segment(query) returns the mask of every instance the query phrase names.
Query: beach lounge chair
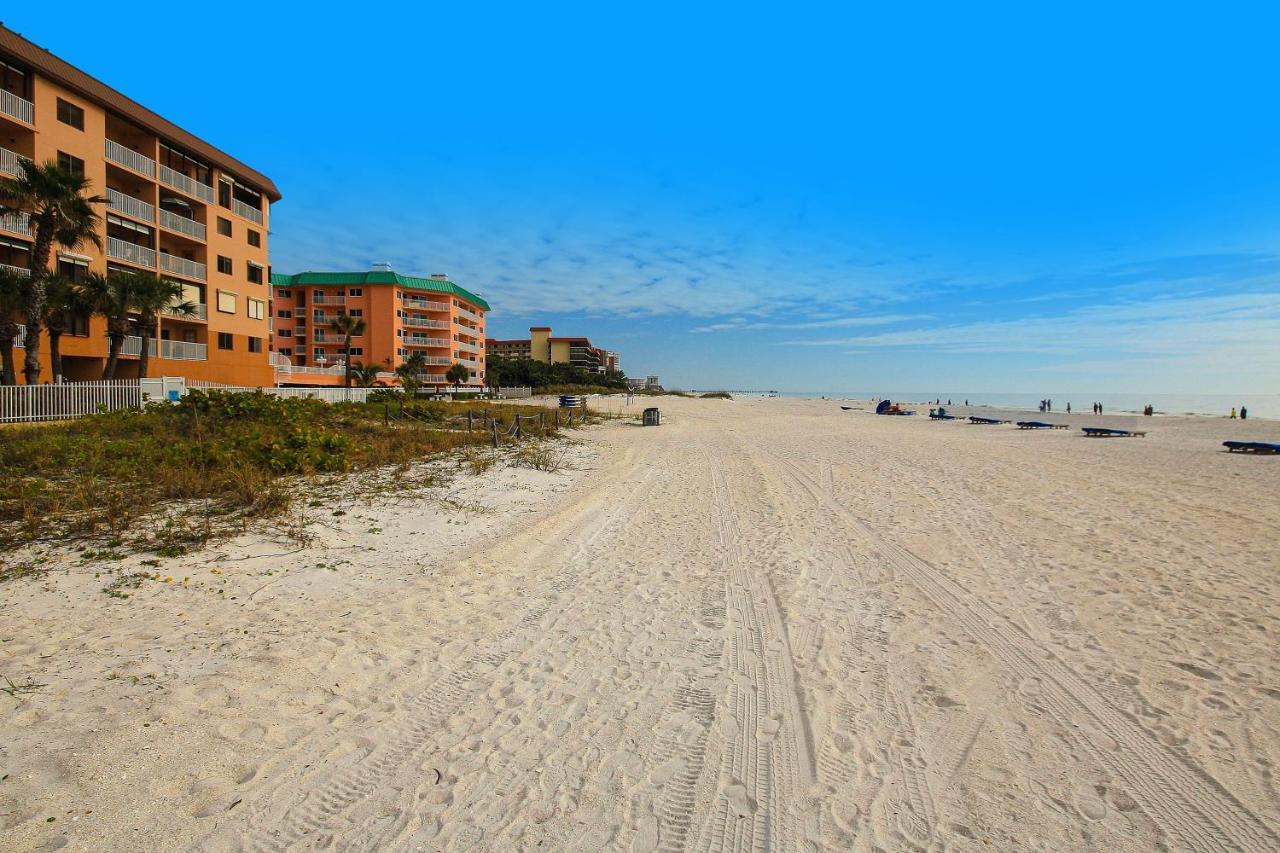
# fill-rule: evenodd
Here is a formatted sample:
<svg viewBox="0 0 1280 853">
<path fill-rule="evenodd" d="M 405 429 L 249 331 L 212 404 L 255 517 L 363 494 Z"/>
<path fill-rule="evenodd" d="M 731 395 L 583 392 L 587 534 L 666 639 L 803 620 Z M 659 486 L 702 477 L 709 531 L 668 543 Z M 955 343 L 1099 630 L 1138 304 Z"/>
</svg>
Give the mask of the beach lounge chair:
<svg viewBox="0 0 1280 853">
<path fill-rule="evenodd" d="M 930 410 L 929 418 L 933 420 L 956 420 L 958 417 L 946 413 L 944 409 Z"/>
<path fill-rule="evenodd" d="M 848 406 L 842 406 L 844 405 L 840 406 L 841 410 L 846 411 L 852 410 L 852 407 Z"/>
<path fill-rule="evenodd" d="M 971 424 L 988 425 L 996 425 L 1009 423 L 1011 421 L 977 416 L 969 416 L 968 420 Z"/>
<path fill-rule="evenodd" d="M 877 406 L 875 414 L 880 415 L 893 415 L 902 416 L 915 415 L 914 411 L 902 410 L 899 404 L 896 404 L 886 399 L 881 401 Z"/>
<path fill-rule="evenodd" d="M 1061 424 L 1055 424 L 1039 421 L 1020 421 L 1015 424 L 1020 429 L 1069 429 L 1069 425 Z"/>
<path fill-rule="evenodd" d="M 1256 453 L 1257 454 L 1280 454 L 1280 443 L 1257 442 L 1241 441 L 1224 441 L 1223 444 L 1229 452 Z"/>
<path fill-rule="evenodd" d="M 1086 427 L 1081 429 L 1087 437 L 1145 437 L 1146 431 L 1134 431 L 1121 429 L 1092 427 Z"/>
</svg>

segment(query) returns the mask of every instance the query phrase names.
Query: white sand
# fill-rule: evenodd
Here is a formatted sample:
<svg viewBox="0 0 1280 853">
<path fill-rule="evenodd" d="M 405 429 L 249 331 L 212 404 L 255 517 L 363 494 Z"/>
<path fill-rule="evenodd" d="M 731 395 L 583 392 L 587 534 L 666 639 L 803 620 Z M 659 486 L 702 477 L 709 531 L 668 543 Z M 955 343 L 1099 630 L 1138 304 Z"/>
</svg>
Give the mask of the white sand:
<svg viewBox="0 0 1280 853">
<path fill-rule="evenodd" d="M 47 688 L 0 699 L 0 819 L 4 849 L 683 850 L 1280 850 L 1280 459 L 1221 454 L 1223 438 L 1280 439 L 1278 422 L 1052 415 L 1075 426 L 1142 424 L 1147 439 L 1086 440 L 1074 432 L 1039 432 L 842 412 L 834 401 L 661 399 L 668 423 L 654 430 L 613 423 L 584 433 L 570 473 L 498 470 L 456 486 L 463 511 L 423 503 L 325 506 L 319 543 L 301 552 L 256 535 L 160 568 L 179 582 L 147 584 L 125 603 L 104 596 L 91 564 L 4 586 L 0 674 Z"/>
</svg>

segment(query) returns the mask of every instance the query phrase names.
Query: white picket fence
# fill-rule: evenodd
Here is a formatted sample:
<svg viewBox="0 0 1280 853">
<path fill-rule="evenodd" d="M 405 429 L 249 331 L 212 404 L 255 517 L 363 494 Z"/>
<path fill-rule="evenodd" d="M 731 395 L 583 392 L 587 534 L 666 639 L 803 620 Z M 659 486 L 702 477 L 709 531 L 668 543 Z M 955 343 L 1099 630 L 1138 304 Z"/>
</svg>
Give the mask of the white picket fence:
<svg viewBox="0 0 1280 853">
<path fill-rule="evenodd" d="M 499 396 L 508 399 L 522 399 L 532 397 L 532 389 L 529 387 L 499 387 L 498 392 Z"/>
<path fill-rule="evenodd" d="M 0 423 L 45 421 L 73 419 L 103 411 L 140 408 L 142 403 L 141 387 L 136 380 L 131 383 L 118 382 L 71 383 L 56 385 L 0 386 Z"/>
</svg>

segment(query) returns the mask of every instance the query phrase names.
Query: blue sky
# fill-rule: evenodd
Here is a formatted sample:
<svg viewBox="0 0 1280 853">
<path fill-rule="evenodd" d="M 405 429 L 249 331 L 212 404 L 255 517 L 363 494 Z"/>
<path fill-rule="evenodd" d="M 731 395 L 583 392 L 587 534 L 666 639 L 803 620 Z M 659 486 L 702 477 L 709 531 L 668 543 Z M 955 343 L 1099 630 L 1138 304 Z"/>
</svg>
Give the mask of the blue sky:
<svg viewBox="0 0 1280 853">
<path fill-rule="evenodd" d="M 273 209 L 272 258 L 276 270 L 361 269 L 382 260 L 407 273 L 443 272 L 492 301 L 491 335 L 516 336 L 538 323 L 621 350 L 628 373 L 657 373 L 671 385 L 799 390 L 906 390 L 1280 393 L 1280 77 L 1273 58 L 1277 14 L 1266 8 L 1117 4 L 944 6 L 672 5 L 368 5 L 363 15 L 229 2 L 213 17 L 201 5 L 136 4 L 130 15 L 92 14 L 92 35 L 32 6 L 6 13 L 4 23 L 275 178 L 286 198 Z M 186 67 L 171 35 L 184 31 L 227 59 L 215 74 L 201 61 Z"/>
</svg>

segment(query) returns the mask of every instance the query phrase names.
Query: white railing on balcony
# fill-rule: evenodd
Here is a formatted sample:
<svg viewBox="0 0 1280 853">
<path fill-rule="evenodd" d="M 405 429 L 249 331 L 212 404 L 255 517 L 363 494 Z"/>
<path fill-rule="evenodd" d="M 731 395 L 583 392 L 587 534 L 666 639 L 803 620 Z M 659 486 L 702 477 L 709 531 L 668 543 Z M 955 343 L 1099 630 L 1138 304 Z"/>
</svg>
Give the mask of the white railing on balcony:
<svg viewBox="0 0 1280 853">
<path fill-rule="evenodd" d="M 14 342 L 14 347 L 25 347 L 26 326 L 23 324 L 18 324 L 17 327 L 18 332 Z"/>
<path fill-rule="evenodd" d="M 32 233 L 31 228 L 30 215 L 24 212 L 0 216 L 0 229 L 11 232 L 29 236 Z"/>
<path fill-rule="evenodd" d="M 450 366 L 455 362 L 451 358 L 440 356 L 428 356 L 424 358 L 423 363 L 427 365 L 440 366 Z"/>
<path fill-rule="evenodd" d="M 447 329 L 451 328 L 450 323 L 446 321 L 441 321 L 410 317 L 402 318 L 404 326 L 438 329 Z"/>
<path fill-rule="evenodd" d="M 157 164 L 150 158 L 107 138 L 105 142 L 105 153 L 106 159 L 124 166 L 149 177 L 155 177 Z"/>
<path fill-rule="evenodd" d="M 459 306 L 457 310 L 460 315 L 473 320 L 479 323 L 483 319 L 481 315 L 465 307 Z"/>
<path fill-rule="evenodd" d="M 142 338 L 139 336 L 127 336 L 124 340 L 120 352 L 121 355 L 128 356 L 140 356 L 142 349 Z M 156 351 L 156 342 L 154 338 L 148 338 L 148 354 L 155 357 Z"/>
<path fill-rule="evenodd" d="M 167 272 L 202 281 L 207 279 L 207 268 L 205 264 L 168 254 L 163 251 L 159 253 L 160 269 Z"/>
<path fill-rule="evenodd" d="M 312 296 L 312 304 L 341 305 L 345 303 L 345 296 L 338 296 L 334 294 L 321 294 Z"/>
<path fill-rule="evenodd" d="M 161 227 L 196 238 L 202 241 L 206 240 L 206 225 L 191 219 L 178 215 L 166 210 L 161 209 L 159 213 L 159 222 Z"/>
<path fill-rule="evenodd" d="M 0 172 L 15 177 L 22 177 L 22 172 L 18 153 L 0 147 Z"/>
<path fill-rule="evenodd" d="M 161 358 L 177 360 L 184 360 L 203 361 L 207 360 L 207 344 L 172 340 L 161 340 L 159 354 Z"/>
<path fill-rule="evenodd" d="M 155 221 L 155 208 L 151 204 L 135 198 L 114 189 L 108 188 L 107 195 L 109 208 L 134 218 L 150 222 Z"/>
<path fill-rule="evenodd" d="M 179 313 L 173 305 L 162 310 L 164 314 L 184 319 L 195 320 L 207 320 L 207 305 L 203 303 L 193 303 L 195 309 L 193 313 L 189 314 Z"/>
<path fill-rule="evenodd" d="M 233 198 L 232 201 L 232 209 L 236 214 L 259 224 L 263 224 L 263 214 L 259 209 Z"/>
<path fill-rule="evenodd" d="M 33 124 L 34 110 L 34 104 L 6 90 L 0 90 L 0 111 L 29 124 Z"/>
<path fill-rule="evenodd" d="M 450 341 L 446 339 L 417 336 L 404 336 L 403 341 L 406 345 L 417 346 L 444 347 L 450 346 Z"/>
<path fill-rule="evenodd" d="M 148 247 L 138 245 L 113 237 L 108 236 L 107 243 L 107 253 L 108 257 L 125 261 L 150 268 L 156 268 L 156 252 Z"/>
<path fill-rule="evenodd" d="M 30 271 L 28 268 L 15 266 L 6 264 L 0 264 L 0 270 L 4 270 L 17 275 L 28 277 L 30 276 Z"/>
<path fill-rule="evenodd" d="M 215 200 L 215 192 L 213 187 L 206 185 L 168 167 L 161 164 L 159 168 L 159 179 L 161 183 L 181 191 L 189 195 L 211 203 Z"/>
<path fill-rule="evenodd" d="M 411 298 L 405 298 L 403 301 L 404 307 L 425 309 L 435 311 L 448 311 L 450 307 L 448 303 L 431 301 Z"/>
<path fill-rule="evenodd" d="M 463 341 L 456 341 L 456 345 L 461 349 L 474 352 L 478 352 L 478 347 L 474 344 Z"/>
</svg>

